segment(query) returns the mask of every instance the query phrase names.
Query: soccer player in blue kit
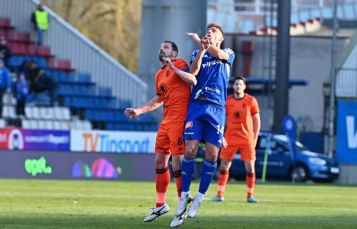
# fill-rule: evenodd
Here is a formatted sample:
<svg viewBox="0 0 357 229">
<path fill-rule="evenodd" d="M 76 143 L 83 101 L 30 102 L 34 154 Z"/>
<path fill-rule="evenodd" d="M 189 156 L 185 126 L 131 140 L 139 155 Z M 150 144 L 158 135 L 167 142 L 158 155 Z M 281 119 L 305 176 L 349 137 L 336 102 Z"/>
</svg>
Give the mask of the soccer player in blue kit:
<svg viewBox="0 0 357 229">
<path fill-rule="evenodd" d="M 175 216 L 170 225 L 172 227 L 176 227 L 180 225 L 186 217 L 195 217 L 215 173 L 217 166 L 217 159 L 219 150 L 223 143 L 223 135 L 226 115 L 225 110 L 225 106 L 227 94 L 227 88 L 235 55 L 233 51 L 229 48 L 221 49 L 221 45 L 224 39 L 223 31 L 219 25 L 213 23 L 208 25 L 206 34 L 201 40 L 195 32 L 189 34 L 201 47 L 192 53 L 190 71 L 197 79 L 197 84 L 193 86 L 187 115 L 184 134 L 185 144 L 186 144 L 184 157 L 182 161 L 182 192 Z M 200 142 L 205 142 L 205 159 L 202 166 L 200 183 L 198 192 L 194 198 L 191 205 L 187 211 L 187 207 L 191 199 L 190 194 L 190 186 L 195 165 L 195 158 L 197 151 Z"/>
</svg>

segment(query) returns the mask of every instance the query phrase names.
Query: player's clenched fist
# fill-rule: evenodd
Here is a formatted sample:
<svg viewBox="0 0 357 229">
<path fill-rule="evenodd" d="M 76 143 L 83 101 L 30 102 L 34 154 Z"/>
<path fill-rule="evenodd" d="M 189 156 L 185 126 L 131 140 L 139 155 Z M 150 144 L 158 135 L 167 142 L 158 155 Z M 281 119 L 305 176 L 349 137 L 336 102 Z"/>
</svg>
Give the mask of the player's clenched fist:
<svg viewBox="0 0 357 229">
<path fill-rule="evenodd" d="M 124 112 L 127 117 L 129 118 L 133 118 L 139 115 L 137 111 L 135 110 L 137 109 L 131 108 L 126 108 Z"/>
</svg>

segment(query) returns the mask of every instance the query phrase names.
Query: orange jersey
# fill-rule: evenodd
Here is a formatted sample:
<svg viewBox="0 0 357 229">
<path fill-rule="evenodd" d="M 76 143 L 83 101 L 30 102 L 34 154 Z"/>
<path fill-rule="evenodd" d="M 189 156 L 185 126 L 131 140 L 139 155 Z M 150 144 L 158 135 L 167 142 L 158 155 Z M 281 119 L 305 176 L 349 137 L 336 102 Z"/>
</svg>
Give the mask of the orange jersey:
<svg viewBox="0 0 357 229">
<path fill-rule="evenodd" d="M 156 93 L 163 102 L 164 111 L 163 112 L 163 118 L 162 123 L 170 122 L 174 121 L 175 122 L 185 121 L 190 95 L 191 89 L 189 85 L 180 79 L 169 66 L 165 65 L 156 73 Z M 183 69 L 188 68 L 188 64 L 182 59 L 177 59 L 173 61 L 174 66 L 179 69 Z"/>
<path fill-rule="evenodd" d="M 259 113 L 259 108 L 257 100 L 252 96 L 246 93 L 242 99 L 237 99 L 233 96 L 229 96 L 226 103 L 226 110 L 227 116 L 225 137 L 229 145 L 235 145 L 240 142 L 245 143 L 251 143 L 254 141 L 253 122 L 252 116 L 257 113 Z"/>
</svg>

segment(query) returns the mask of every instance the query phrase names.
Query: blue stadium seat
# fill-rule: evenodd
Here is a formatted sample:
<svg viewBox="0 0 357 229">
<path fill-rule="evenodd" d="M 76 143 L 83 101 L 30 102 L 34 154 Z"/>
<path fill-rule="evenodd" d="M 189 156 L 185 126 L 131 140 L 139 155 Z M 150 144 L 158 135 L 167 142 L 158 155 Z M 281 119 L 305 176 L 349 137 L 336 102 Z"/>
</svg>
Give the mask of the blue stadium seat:
<svg viewBox="0 0 357 229">
<path fill-rule="evenodd" d="M 89 83 L 91 82 L 91 78 L 90 74 L 86 73 L 78 73 L 77 72 L 78 82 L 85 83 Z"/>
<path fill-rule="evenodd" d="M 14 68 L 18 68 L 24 61 L 26 59 L 21 56 L 12 56 L 9 61 L 9 65 Z"/>
</svg>

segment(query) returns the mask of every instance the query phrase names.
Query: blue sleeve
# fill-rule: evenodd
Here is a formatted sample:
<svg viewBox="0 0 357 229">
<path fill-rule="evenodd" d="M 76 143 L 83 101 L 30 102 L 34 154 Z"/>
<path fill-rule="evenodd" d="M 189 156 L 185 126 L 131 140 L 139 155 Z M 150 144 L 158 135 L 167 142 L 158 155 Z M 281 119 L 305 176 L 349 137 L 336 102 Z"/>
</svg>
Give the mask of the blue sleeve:
<svg viewBox="0 0 357 229">
<path fill-rule="evenodd" d="M 180 69 L 185 72 L 189 72 L 189 68 L 187 67 Z"/>
<path fill-rule="evenodd" d="M 200 50 L 194 50 L 191 56 L 190 62 L 190 66 L 192 64 L 196 57 L 199 51 Z"/>
<path fill-rule="evenodd" d="M 235 55 L 233 51 L 234 50 L 228 49 L 230 48 L 226 48 L 223 50 L 229 54 L 229 56 L 227 62 L 232 66 L 233 66 L 234 58 L 235 60 Z"/>
</svg>

